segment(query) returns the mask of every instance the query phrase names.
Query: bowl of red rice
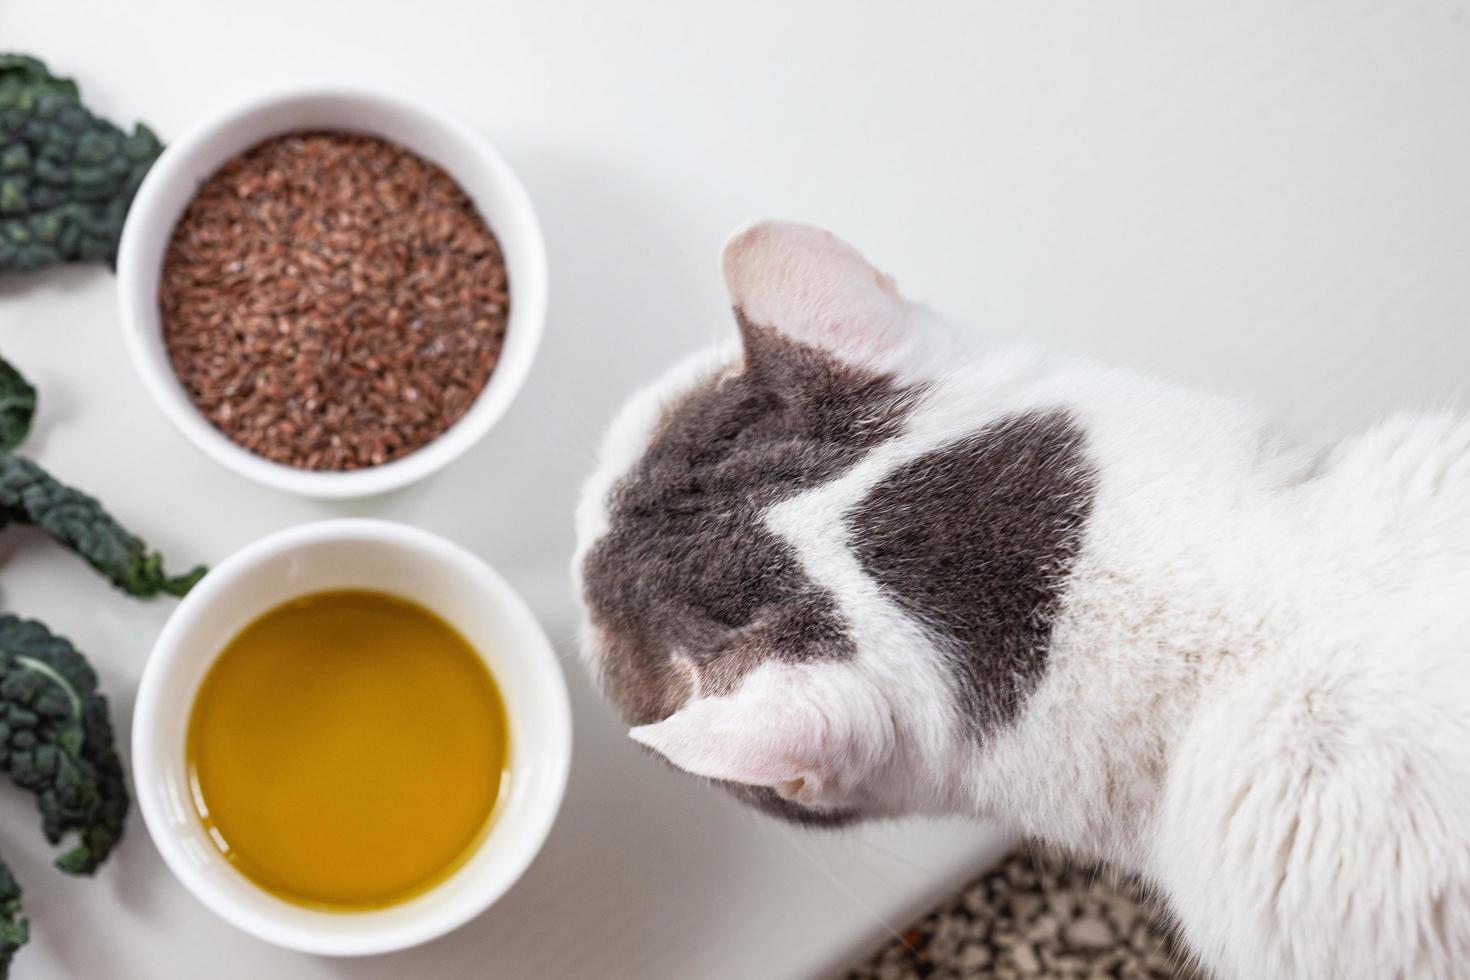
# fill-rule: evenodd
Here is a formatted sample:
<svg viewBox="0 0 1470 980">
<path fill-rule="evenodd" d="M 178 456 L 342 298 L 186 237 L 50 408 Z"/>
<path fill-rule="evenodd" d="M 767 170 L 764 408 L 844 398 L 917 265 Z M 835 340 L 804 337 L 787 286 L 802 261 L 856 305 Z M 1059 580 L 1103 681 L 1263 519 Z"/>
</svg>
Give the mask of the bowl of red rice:
<svg viewBox="0 0 1470 980">
<path fill-rule="evenodd" d="M 117 268 L 121 317 L 132 362 L 165 416 L 200 450 L 226 467 L 267 486 L 313 497 L 346 498 L 386 493 L 422 478 L 462 455 L 494 426 L 522 386 L 540 342 L 546 311 L 546 254 L 539 223 L 524 186 L 498 152 L 480 135 L 455 119 L 397 97 L 358 89 L 318 89 L 260 96 L 219 114 L 170 144 L 147 175 L 130 209 L 120 244 Z"/>
</svg>

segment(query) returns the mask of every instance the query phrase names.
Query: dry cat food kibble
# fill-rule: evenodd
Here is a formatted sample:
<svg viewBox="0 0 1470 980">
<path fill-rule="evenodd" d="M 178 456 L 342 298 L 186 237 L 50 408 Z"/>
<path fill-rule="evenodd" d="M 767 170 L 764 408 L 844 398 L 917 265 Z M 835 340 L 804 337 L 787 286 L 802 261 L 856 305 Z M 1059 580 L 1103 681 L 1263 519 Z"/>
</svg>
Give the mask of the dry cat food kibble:
<svg viewBox="0 0 1470 980">
<path fill-rule="evenodd" d="M 234 442 L 268 459 L 312 470 L 347 470 L 389 462 L 425 445 L 460 419 L 485 385 L 501 352 L 509 310 L 506 268 L 498 242 L 461 188 L 444 170 L 393 144 L 368 135 L 304 131 L 269 140 L 234 158 L 205 182 L 177 224 L 165 257 L 160 292 L 163 337 L 173 368 L 197 408 Z"/>
</svg>

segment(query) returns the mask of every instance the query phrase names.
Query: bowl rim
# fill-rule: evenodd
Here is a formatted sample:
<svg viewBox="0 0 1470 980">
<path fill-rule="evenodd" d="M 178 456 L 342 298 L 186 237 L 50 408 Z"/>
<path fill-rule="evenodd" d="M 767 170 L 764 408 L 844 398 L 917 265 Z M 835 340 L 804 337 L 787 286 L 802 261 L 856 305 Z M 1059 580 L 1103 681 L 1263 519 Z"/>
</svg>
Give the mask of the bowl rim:
<svg viewBox="0 0 1470 980">
<path fill-rule="evenodd" d="M 443 935 L 475 918 L 509 892 L 539 854 L 555 824 L 565 798 L 574 743 L 570 696 L 555 648 L 525 602 L 504 577 L 473 552 L 441 536 L 410 525 L 374 518 L 334 518 L 303 523 L 273 532 L 236 551 L 201 580 L 171 613 L 147 658 L 136 694 L 131 729 L 131 758 L 135 797 L 147 832 L 170 871 L 196 899 L 225 921 L 270 943 L 304 952 L 332 956 L 374 955 L 410 948 Z M 301 922 L 284 922 L 256 909 L 242 906 L 189 859 L 183 836 L 175 831 L 164 807 L 164 775 L 170 764 L 162 757 L 161 734 L 165 687 L 172 676 L 202 656 L 212 662 L 223 650 L 196 652 L 181 641 L 211 606 L 227 598 L 239 579 L 270 559 L 313 545 L 341 541 L 394 544 L 422 551 L 430 560 L 444 562 L 474 581 L 478 590 L 515 620 L 515 630 L 530 637 L 516 655 L 530 659 L 539 692 L 535 710 L 545 715 L 556 745 L 538 747 L 538 778 L 532 782 L 539 798 L 513 852 L 492 867 L 498 874 L 472 880 L 455 904 L 428 909 L 423 916 L 365 930 L 323 932 Z M 324 915 L 371 916 L 378 913 L 352 911 Z M 483 840 L 495 837 L 494 826 Z"/>
<path fill-rule="evenodd" d="M 116 269 L 118 306 L 126 346 L 135 369 L 161 411 L 195 448 L 225 467 L 262 485 L 317 499 L 347 499 L 385 494 L 420 480 L 457 459 L 494 427 L 520 392 L 538 352 L 545 327 L 547 303 L 547 256 L 543 232 L 529 194 L 511 166 L 488 140 L 454 116 L 398 94 L 369 86 L 341 84 L 275 87 L 238 100 L 189 127 L 178 139 L 168 144 L 146 174 L 130 206 L 119 241 Z M 344 107 L 368 104 L 381 111 L 425 123 L 464 147 L 505 195 L 523 261 L 515 273 L 507 332 L 516 331 L 516 347 L 506 346 L 490 376 L 463 417 L 429 443 L 390 463 L 344 471 L 308 470 L 269 460 L 240 446 L 209 422 L 185 394 L 170 364 L 146 340 L 160 330 L 156 296 L 142 294 L 163 260 L 144 248 L 143 241 L 156 225 L 166 222 L 171 230 L 180 215 L 163 216 L 164 200 L 181 183 L 197 180 L 188 165 L 212 142 L 260 112 L 289 112 L 294 105 L 307 102 L 341 103 Z M 392 140 L 443 167 L 468 194 L 463 165 L 452 167 L 404 141 Z M 240 141 L 236 154 L 268 136 Z M 343 131 L 373 132 L 344 120 Z M 504 241 L 506 221 L 490 228 Z M 491 402 L 490 392 L 506 392 Z M 284 126 L 282 134 L 299 127 Z"/>
</svg>

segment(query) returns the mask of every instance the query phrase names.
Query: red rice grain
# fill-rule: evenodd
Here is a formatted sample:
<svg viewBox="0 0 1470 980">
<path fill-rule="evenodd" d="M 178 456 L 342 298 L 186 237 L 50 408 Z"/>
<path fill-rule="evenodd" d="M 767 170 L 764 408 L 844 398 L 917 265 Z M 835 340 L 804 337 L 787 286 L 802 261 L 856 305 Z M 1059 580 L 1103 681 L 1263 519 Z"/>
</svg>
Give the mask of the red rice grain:
<svg viewBox="0 0 1470 980">
<path fill-rule="evenodd" d="M 487 382 L 501 351 L 510 307 L 506 269 L 498 241 L 455 181 L 439 167 L 379 137 L 336 132 L 300 132 L 269 140 L 232 159 L 204 183 L 174 229 L 164 262 L 159 298 L 165 346 L 176 374 L 199 411 L 234 442 L 268 459 L 312 470 L 350 470 L 395 460 L 430 442 L 463 416 Z"/>
</svg>

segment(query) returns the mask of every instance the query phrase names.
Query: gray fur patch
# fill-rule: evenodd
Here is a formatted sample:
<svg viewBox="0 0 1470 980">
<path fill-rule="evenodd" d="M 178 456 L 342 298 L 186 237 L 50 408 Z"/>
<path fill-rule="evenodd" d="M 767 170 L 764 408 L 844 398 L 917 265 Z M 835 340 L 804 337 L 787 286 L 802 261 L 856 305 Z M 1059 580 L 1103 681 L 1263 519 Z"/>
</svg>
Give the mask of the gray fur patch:
<svg viewBox="0 0 1470 980">
<path fill-rule="evenodd" d="M 783 798 L 773 788 L 715 781 L 722 787 L 747 804 L 790 822 L 814 828 L 830 829 L 852 825 L 862 819 L 861 814 L 851 810 L 832 810 L 811 808 Z"/>
<path fill-rule="evenodd" d="M 616 484 L 609 501 L 609 530 L 592 548 L 584 563 L 584 598 L 602 643 L 602 683 L 630 725 L 646 724 L 666 718 L 691 697 L 694 673 L 704 694 L 729 692 L 754 665 L 771 658 L 795 661 L 849 656 L 853 646 L 831 596 L 806 578 L 793 551 L 765 527 L 761 514 L 773 504 L 829 479 L 899 431 L 910 398 L 891 381 L 854 370 L 747 321 L 736 311 L 745 345 L 745 370 L 698 385 L 663 417 L 642 459 Z"/>
<path fill-rule="evenodd" d="M 1084 453 L 1084 433 L 1066 411 L 1054 410 L 1011 417 L 910 462 L 876 487 L 848 519 L 856 553 L 867 572 L 911 614 L 951 646 L 962 713 L 982 736 L 1014 718 L 1045 672 L 1051 630 L 1067 578 L 1078 554 L 1095 493 L 1093 470 Z"/>
</svg>

